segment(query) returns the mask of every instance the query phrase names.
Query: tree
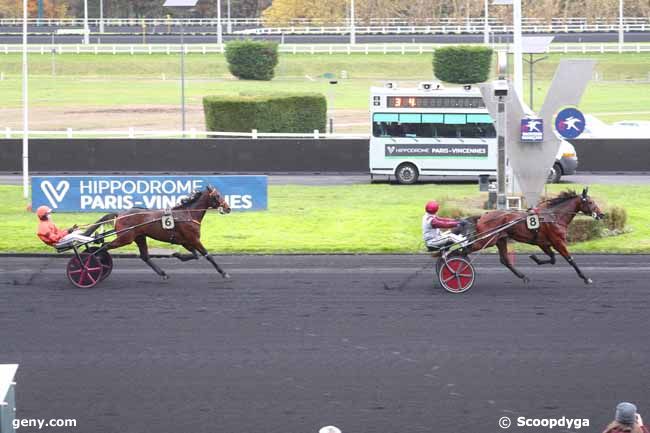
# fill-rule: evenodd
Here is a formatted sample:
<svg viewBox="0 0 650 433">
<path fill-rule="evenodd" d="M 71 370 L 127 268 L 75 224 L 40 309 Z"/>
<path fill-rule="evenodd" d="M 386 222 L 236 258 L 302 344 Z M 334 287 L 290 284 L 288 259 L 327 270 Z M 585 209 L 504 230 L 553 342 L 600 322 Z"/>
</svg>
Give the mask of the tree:
<svg viewBox="0 0 650 433">
<path fill-rule="evenodd" d="M 69 6 L 66 1 L 43 0 L 43 18 L 63 18 L 67 16 Z M 22 4 L 23 4 L 21 0 L 0 0 L 0 17 L 8 17 L 15 18 L 23 16 Z M 28 13 L 29 17 L 38 17 L 38 0 L 29 0 L 28 5 Z"/>
<path fill-rule="evenodd" d="M 435 76 L 442 81 L 451 83 L 470 84 L 487 81 L 489 74 L 493 49 L 482 46 L 450 46 L 436 49 L 433 56 L 433 66 Z"/>
</svg>

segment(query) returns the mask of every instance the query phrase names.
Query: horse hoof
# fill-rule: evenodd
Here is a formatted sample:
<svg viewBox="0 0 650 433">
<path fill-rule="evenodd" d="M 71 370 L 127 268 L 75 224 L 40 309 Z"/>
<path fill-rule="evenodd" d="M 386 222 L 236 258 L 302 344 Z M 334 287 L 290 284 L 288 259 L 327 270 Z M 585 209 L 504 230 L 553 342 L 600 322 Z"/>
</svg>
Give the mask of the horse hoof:
<svg viewBox="0 0 650 433">
<path fill-rule="evenodd" d="M 230 273 L 229 275 L 226 271 L 226 273 L 222 274 L 222 277 L 225 279 L 231 279 Z"/>
<path fill-rule="evenodd" d="M 593 283 L 593 280 L 591 278 L 587 278 L 583 281 L 585 281 L 585 284 L 589 285 Z"/>
<path fill-rule="evenodd" d="M 169 278 L 170 277 L 166 274 L 164 274 L 162 275 L 161 276 L 163 280 L 168 280 Z"/>
<path fill-rule="evenodd" d="M 525 284 L 529 284 L 531 282 L 530 278 L 526 277 L 523 277 L 522 279 Z"/>
<path fill-rule="evenodd" d="M 181 254 L 178 252 L 174 252 L 172 255 L 172 257 L 179 259 L 181 258 Z"/>
</svg>

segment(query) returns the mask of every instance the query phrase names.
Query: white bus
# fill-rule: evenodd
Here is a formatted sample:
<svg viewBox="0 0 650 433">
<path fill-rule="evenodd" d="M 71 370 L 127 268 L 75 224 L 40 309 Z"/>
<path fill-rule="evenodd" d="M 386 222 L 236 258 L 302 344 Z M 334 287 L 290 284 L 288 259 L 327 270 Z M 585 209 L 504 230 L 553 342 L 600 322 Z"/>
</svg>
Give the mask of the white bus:
<svg viewBox="0 0 650 433">
<path fill-rule="evenodd" d="M 496 133 L 494 123 L 488 112 L 478 88 L 470 86 L 447 89 L 436 83 L 422 83 L 416 88 L 400 88 L 394 83 L 387 83 L 385 87 L 371 87 L 371 133 L 369 149 L 369 166 L 371 175 L 382 175 L 395 176 L 398 182 L 404 184 L 414 184 L 422 175 L 449 176 L 496 176 L 497 158 Z"/>
</svg>

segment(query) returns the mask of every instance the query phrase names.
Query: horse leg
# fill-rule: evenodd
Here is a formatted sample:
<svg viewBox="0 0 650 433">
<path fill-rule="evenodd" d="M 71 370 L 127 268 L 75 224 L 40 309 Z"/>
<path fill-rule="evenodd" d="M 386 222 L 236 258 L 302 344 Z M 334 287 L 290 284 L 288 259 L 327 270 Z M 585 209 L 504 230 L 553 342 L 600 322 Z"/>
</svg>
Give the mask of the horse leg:
<svg viewBox="0 0 650 433">
<path fill-rule="evenodd" d="M 187 245 L 183 245 L 183 247 L 187 249 L 192 254 L 183 254 L 176 252 L 171 255 L 183 262 L 189 261 L 192 260 L 197 260 L 199 257 L 197 252 L 196 249 L 192 248 L 193 247 Z"/>
<path fill-rule="evenodd" d="M 496 244 L 498 249 L 501 263 L 506 267 L 514 274 L 521 279 L 526 283 L 530 282 L 529 278 L 520 272 L 511 264 L 508 256 L 507 245 L 507 238 L 503 237 L 498 240 Z"/>
<path fill-rule="evenodd" d="M 194 243 L 193 247 L 210 262 L 221 275 L 224 278 L 229 279 L 230 275 L 221 268 L 216 262 L 213 257 L 209 254 L 207 250 L 198 239 Z"/>
<path fill-rule="evenodd" d="M 169 278 L 167 274 L 161 269 L 150 259 L 145 235 L 142 235 L 134 239 L 139 249 L 140 254 L 140 258 L 149 266 L 160 276 L 165 280 Z"/>
<path fill-rule="evenodd" d="M 553 246 L 558 252 L 575 270 L 580 278 L 582 278 L 585 284 L 589 284 L 593 283 L 592 279 L 585 276 L 579 268 L 570 254 L 568 250 L 564 241 L 560 240 L 553 243 Z"/>
<path fill-rule="evenodd" d="M 549 246 L 545 245 L 539 245 L 539 246 L 549 258 L 548 260 L 543 260 L 539 259 L 536 255 L 530 255 L 530 258 L 538 265 L 542 265 L 549 264 L 553 265 L 556 263 L 555 254 Z"/>
</svg>

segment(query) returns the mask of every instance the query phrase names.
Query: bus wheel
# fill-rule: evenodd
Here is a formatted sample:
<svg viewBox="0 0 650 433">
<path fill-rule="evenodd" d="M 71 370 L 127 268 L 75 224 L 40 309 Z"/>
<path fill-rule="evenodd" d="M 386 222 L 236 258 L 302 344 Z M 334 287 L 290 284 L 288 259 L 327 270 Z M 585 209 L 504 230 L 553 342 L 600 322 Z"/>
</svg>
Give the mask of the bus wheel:
<svg viewBox="0 0 650 433">
<path fill-rule="evenodd" d="M 397 167 L 395 174 L 397 180 L 399 184 L 413 184 L 417 182 L 419 175 L 417 167 L 411 163 L 403 163 Z"/>
</svg>

